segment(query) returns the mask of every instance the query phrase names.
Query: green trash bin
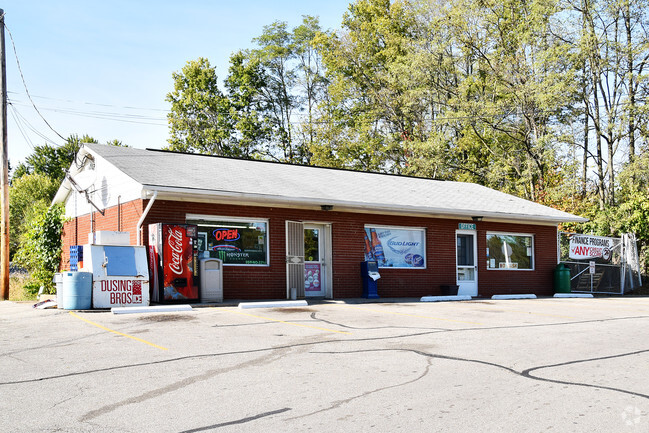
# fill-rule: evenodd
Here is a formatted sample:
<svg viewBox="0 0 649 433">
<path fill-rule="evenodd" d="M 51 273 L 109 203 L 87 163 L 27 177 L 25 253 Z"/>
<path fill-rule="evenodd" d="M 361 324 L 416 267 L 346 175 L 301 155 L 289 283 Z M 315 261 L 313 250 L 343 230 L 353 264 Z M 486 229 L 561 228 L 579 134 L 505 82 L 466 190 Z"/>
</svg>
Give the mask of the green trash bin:
<svg viewBox="0 0 649 433">
<path fill-rule="evenodd" d="M 571 282 L 570 269 L 561 263 L 555 268 L 554 275 L 554 287 L 555 293 L 571 293 Z"/>
</svg>

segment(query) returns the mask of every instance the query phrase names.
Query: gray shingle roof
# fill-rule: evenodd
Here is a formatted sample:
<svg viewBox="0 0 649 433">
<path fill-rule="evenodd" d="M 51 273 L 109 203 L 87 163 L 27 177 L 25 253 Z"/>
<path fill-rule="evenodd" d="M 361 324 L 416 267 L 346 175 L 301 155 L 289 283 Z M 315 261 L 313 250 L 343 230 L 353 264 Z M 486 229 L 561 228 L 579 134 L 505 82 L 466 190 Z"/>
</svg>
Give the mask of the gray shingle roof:
<svg viewBox="0 0 649 433">
<path fill-rule="evenodd" d="M 86 149 L 103 158 L 149 190 L 175 191 L 190 194 L 199 194 L 214 196 L 240 197 L 251 200 L 273 203 L 296 203 L 308 205 L 334 205 L 335 209 L 360 209 L 401 213 L 467 217 L 474 216 L 512 220 L 521 220 L 554 223 L 586 220 L 580 217 L 475 184 L 324 168 L 225 158 L 191 154 L 184 154 L 92 144 L 86 144 Z"/>
</svg>

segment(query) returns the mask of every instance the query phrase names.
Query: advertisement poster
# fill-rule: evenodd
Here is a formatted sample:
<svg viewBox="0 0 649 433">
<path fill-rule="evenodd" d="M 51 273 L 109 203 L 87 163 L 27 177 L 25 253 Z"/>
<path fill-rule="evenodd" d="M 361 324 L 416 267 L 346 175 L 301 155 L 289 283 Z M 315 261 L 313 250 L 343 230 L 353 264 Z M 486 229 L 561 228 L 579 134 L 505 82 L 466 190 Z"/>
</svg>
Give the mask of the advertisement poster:
<svg viewBox="0 0 649 433">
<path fill-rule="evenodd" d="M 373 227 L 365 228 L 365 260 L 376 260 L 379 267 L 410 268 L 426 268 L 425 253 L 425 231 L 422 229 L 406 229 Z"/>
<path fill-rule="evenodd" d="M 608 262 L 611 258 L 615 239 L 611 238 L 585 235 L 575 235 L 570 238 L 569 251 L 569 257 L 573 260 L 578 260 L 601 259 Z"/>
<path fill-rule="evenodd" d="M 321 289 L 321 282 L 320 278 L 321 264 L 319 263 L 305 263 L 305 291 L 314 291 L 319 292 Z"/>
</svg>

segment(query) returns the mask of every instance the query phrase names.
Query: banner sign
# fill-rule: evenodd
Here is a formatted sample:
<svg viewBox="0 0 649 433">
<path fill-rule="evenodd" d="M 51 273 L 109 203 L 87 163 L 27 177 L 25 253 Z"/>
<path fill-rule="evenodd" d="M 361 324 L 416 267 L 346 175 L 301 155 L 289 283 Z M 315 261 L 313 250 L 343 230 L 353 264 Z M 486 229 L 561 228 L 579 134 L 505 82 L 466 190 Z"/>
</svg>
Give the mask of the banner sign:
<svg viewBox="0 0 649 433">
<path fill-rule="evenodd" d="M 569 251 L 569 258 L 575 260 L 586 260 L 600 258 L 606 261 L 610 261 L 615 239 L 611 238 L 597 236 L 583 235 L 575 235 L 570 238 Z"/>
<path fill-rule="evenodd" d="M 376 260 L 379 267 L 412 268 L 425 268 L 425 231 L 422 229 L 406 229 L 374 227 L 367 227 L 365 230 L 365 260 Z"/>
</svg>

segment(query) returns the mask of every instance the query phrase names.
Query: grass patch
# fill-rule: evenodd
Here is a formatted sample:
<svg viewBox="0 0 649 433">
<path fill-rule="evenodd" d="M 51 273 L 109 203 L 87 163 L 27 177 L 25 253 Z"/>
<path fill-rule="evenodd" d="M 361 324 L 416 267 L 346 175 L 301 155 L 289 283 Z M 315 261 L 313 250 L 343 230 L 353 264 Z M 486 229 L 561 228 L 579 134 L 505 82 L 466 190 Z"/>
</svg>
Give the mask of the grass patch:
<svg viewBox="0 0 649 433">
<path fill-rule="evenodd" d="M 29 283 L 30 281 L 29 274 L 25 273 L 10 273 L 9 298 L 10 301 L 28 301 L 37 300 L 37 293 L 32 293 L 29 289 Z"/>
</svg>

